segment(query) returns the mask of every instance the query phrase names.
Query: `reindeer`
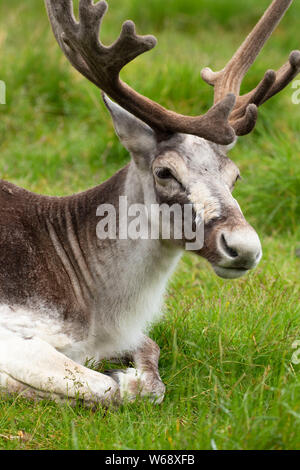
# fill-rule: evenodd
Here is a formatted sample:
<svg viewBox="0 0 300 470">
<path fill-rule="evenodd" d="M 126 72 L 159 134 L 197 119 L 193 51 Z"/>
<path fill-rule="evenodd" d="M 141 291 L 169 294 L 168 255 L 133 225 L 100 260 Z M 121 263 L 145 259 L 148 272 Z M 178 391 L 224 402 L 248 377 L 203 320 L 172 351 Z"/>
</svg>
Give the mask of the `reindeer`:
<svg viewBox="0 0 300 470">
<path fill-rule="evenodd" d="M 166 392 L 158 371 L 159 347 L 146 334 L 149 325 L 160 312 L 166 285 L 184 250 L 185 240 L 134 240 L 112 239 L 100 240 L 97 236 L 97 208 L 106 202 L 117 207 L 119 196 L 126 196 L 130 204 L 192 204 L 195 224 L 200 206 L 204 216 L 205 234 L 203 247 L 194 252 L 209 261 L 217 275 L 227 279 L 238 278 L 257 266 L 262 256 L 260 240 L 253 228 L 247 223 L 232 193 L 240 171 L 227 155 L 239 136 L 249 134 L 256 125 L 258 107 L 287 86 L 300 70 L 300 51 L 292 52 L 287 63 L 277 72 L 269 70 L 257 87 L 246 95 L 240 96 L 240 83 L 265 43 L 291 4 L 293 0 L 274 0 L 260 21 L 222 71 L 215 72 L 205 67 L 201 77 L 214 88 L 214 105 L 204 116 L 191 117 L 177 114 L 140 95 L 118 77 L 121 69 L 139 55 L 153 48 L 157 44 L 154 36 L 138 36 L 131 21 L 124 22 L 119 38 L 107 48 L 99 41 L 99 29 L 108 5 L 103 1 L 79 0 L 79 22 L 74 17 L 72 0 L 44 0 L 55 37 L 67 58 L 78 71 L 102 90 L 104 101 L 112 117 L 117 135 L 132 157 L 129 164 L 100 186 L 82 193 L 62 198 L 37 195 L 4 181 L 0 185 L 0 385 L 8 393 L 19 393 L 30 399 L 50 398 L 63 401 L 81 399 L 88 405 L 119 403 L 142 395 L 160 404 Z M 83 366 L 87 358 L 129 360 L 134 367 L 100 373 Z"/>
</svg>

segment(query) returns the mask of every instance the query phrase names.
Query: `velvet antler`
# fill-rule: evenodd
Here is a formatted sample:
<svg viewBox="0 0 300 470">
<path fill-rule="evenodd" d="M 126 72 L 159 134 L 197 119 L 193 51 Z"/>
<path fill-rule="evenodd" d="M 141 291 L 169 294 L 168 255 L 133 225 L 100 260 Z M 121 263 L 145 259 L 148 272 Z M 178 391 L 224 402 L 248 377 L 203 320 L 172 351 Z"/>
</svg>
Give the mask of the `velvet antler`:
<svg viewBox="0 0 300 470">
<path fill-rule="evenodd" d="M 152 36 L 140 36 L 136 35 L 134 23 L 128 20 L 124 23 L 119 37 L 110 47 L 106 47 L 99 41 L 99 31 L 103 17 L 107 9 L 107 5 L 104 0 L 94 4 L 92 0 L 80 0 L 79 7 L 79 23 L 74 17 L 72 0 L 45 0 L 46 6 L 55 37 L 63 51 L 73 66 L 81 73 L 124 108 L 145 122 L 160 135 L 172 134 L 178 132 L 196 135 L 211 141 L 225 145 L 233 142 L 235 138 L 234 131 L 227 121 L 235 103 L 235 96 L 231 93 L 223 98 L 203 116 L 191 117 L 177 114 L 164 108 L 155 102 L 139 94 L 118 78 L 123 67 L 138 56 L 155 47 L 156 39 Z"/>
<path fill-rule="evenodd" d="M 257 108 L 288 85 L 300 71 L 300 51 L 293 51 L 290 56 L 289 60 L 280 70 L 276 72 L 272 70 L 267 71 L 263 79 L 256 88 L 246 95 L 240 96 L 240 87 L 244 77 L 263 47 L 266 42 L 290 6 L 293 0 L 274 0 L 259 22 L 223 70 L 219 72 L 214 72 L 208 68 L 203 69 L 201 74 L 203 79 L 209 84 L 214 86 L 214 92 L 215 104 L 219 102 L 229 93 L 233 93 L 237 98 L 235 106 L 230 116 L 230 123 L 235 130 L 237 135 L 244 135 L 250 133 L 255 126 L 258 113 Z"/>
<path fill-rule="evenodd" d="M 75 68 L 124 108 L 145 122 L 161 136 L 178 132 L 196 135 L 219 144 L 231 144 L 237 135 L 244 135 L 252 131 L 256 123 L 258 113 L 257 108 L 288 85 L 300 71 L 300 51 L 292 52 L 288 62 L 277 72 L 269 70 L 256 88 L 246 95 L 240 96 L 240 87 L 244 77 L 275 28 L 291 4 L 293 0 L 274 0 L 262 18 L 223 70 L 219 72 L 213 72 L 208 68 L 203 69 L 202 74 L 203 79 L 215 88 L 215 104 L 205 115 L 194 117 L 184 116 L 168 110 L 151 100 L 139 94 L 120 79 L 119 74 L 123 67 L 138 56 L 155 47 L 156 39 L 152 36 L 138 36 L 135 31 L 135 24 L 129 20 L 124 23 L 119 37 L 110 47 L 106 47 L 99 41 L 99 32 L 102 20 L 107 9 L 105 0 L 94 4 L 92 0 L 79 0 L 79 23 L 74 17 L 72 0 L 45 0 L 50 21 L 57 40 L 64 53 Z"/>
</svg>

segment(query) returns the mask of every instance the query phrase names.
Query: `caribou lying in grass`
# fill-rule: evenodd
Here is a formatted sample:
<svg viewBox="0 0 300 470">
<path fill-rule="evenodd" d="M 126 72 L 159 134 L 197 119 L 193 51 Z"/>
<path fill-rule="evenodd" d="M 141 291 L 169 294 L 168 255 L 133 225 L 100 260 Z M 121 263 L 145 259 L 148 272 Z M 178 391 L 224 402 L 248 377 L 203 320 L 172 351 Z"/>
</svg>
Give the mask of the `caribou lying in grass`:
<svg viewBox="0 0 300 470">
<path fill-rule="evenodd" d="M 99 28 L 107 7 L 105 1 L 79 0 L 79 21 L 74 18 L 72 0 L 44 0 L 56 39 L 71 64 L 102 91 L 106 105 L 111 114 L 118 136 L 131 155 L 131 162 L 104 184 L 80 194 L 61 198 L 36 195 L 2 180 L 0 188 L 0 384 L 8 393 L 20 393 L 29 398 L 49 397 L 60 400 L 82 398 L 87 404 L 121 402 L 126 397 L 147 396 L 158 403 L 163 400 L 165 389 L 158 371 L 159 347 L 144 334 L 147 327 L 159 313 L 166 284 L 183 252 L 187 240 L 163 239 L 101 239 L 97 236 L 98 208 L 104 204 L 110 204 L 118 210 L 119 197 L 126 197 L 129 204 L 152 205 L 150 204 L 187 205 L 193 208 L 193 224 L 197 225 L 200 213 L 204 231 L 204 245 L 194 252 L 210 262 L 217 275 L 229 279 L 237 278 L 256 267 L 262 256 L 261 244 L 255 231 L 247 222 L 231 193 L 240 171 L 226 155 L 239 136 L 250 133 L 255 126 L 258 107 L 289 84 L 300 70 L 300 51 L 294 51 L 285 65 L 277 72 L 269 70 L 255 89 L 240 97 L 240 86 L 243 78 L 272 32 L 291 4 L 293 0 L 275 0 L 255 28 L 223 70 L 216 73 L 207 68 L 202 71 L 203 80 L 214 87 L 214 105 L 204 116 L 190 117 L 176 114 L 139 94 L 119 79 L 120 70 L 136 57 L 154 47 L 157 42 L 153 36 L 137 36 L 132 21 L 125 22 L 119 39 L 108 48 L 99 42 Z M 100 374 L 84 366 L 87 357 L 97 360 L 127 357 L 135 367 Z"/>
</svg>

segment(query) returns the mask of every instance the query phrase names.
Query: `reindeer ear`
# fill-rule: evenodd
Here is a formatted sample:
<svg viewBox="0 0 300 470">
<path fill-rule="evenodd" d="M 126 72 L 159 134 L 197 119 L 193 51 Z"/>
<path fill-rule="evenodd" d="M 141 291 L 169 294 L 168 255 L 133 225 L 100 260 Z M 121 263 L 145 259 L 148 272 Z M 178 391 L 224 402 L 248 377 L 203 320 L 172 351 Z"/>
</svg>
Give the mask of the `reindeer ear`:
<svg viewBox="0 0 300 470">
<path fill-rule="evenodd" d="M 148 157 L 152 155 L 156 148 L 157 144 L 157 140 L 154 131 L 146 124 L 112 101 L 103 92 L 102 96 L 104 102 L 112 117 L 116 133 L 124 146 L 132 155 L 134 159 L 142 157 Z"/>
</svg>

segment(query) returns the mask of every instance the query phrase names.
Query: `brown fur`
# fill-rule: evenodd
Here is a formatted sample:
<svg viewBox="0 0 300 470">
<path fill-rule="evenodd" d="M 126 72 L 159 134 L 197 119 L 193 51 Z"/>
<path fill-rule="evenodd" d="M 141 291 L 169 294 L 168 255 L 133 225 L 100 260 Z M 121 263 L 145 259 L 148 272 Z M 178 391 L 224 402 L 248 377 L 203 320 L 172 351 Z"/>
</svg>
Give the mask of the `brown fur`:
<svg viewBox="0 0 300 470">
<path fill-rule="evenodd" d="M 118 207 L 118 195 L 123 193 L 125 179 L 128 171 L 128 165 L 108 181 L 97 187 L 80 194 L 62 198 L 37 195 L 5 181 L 0 181 L 0 303 L 16 306 L 30 306 L 40 308 L 41 303 L 56 309 L 65 321 L 76 321 L 85 325 L 89 320 L 89 310 L 96 298 L 98 286 L 94 284 L 86 285 L 80 269 L 68 242 L 67 229 L 67 220 L 70 219 L 72 226 L 77 236 L 82 255 L 88 266 L 89 262 L 89 253 L 87 249 L 86 238 L 90 239 L 92 244 L 98 249 L 96 235 L 96 211 L 99 204 L 110 203 Z M 49 226 L 53 230 L 80 283 L 82 299 L 77 297 L 67 272 L 53 245 L 49 231 Z"/>
</svg>

